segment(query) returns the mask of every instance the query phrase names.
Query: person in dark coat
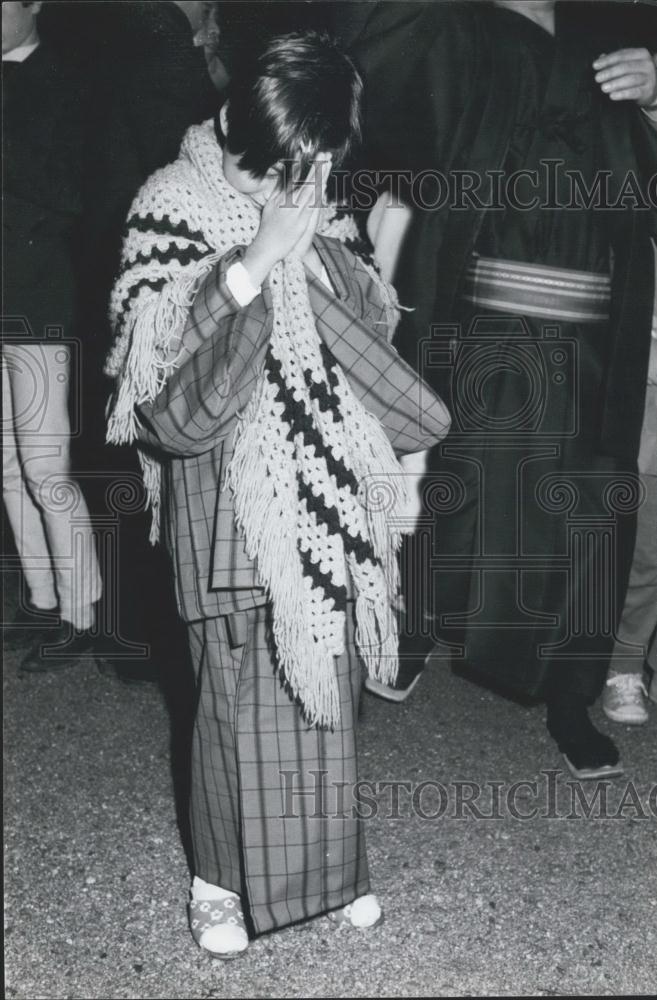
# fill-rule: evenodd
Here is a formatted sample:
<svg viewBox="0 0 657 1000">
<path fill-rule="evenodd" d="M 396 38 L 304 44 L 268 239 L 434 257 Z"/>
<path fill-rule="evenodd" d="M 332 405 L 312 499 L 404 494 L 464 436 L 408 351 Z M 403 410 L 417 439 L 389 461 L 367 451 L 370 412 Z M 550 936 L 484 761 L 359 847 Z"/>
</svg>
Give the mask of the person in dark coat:
<svg viewBox="0 0 657 1000">
<path fill-rule="evenodd" d="M 649 111 L 657 100 L 654 60 L 625 22 L 626 48 L 614 17 L 591 16 L 591 4 L 518 3 L 381 3 L 372 11 L 351 50 L 365 78 L 368 166 L 412 171 L 408 199 L 414 204 L 395 279 L 406 314 L 397 340 L 400 350 L 440 392 L 453 414 L 452 431 L 433 452 L 426 496 L 435 508 L 430 532 L 418 539 L 411 579 L 431 578 L 412 608 L 404 648 L 417 654 L 395 691 L 377 691 L 400 701 L 415 682 L 424 658 L 438 640 L 444 653 L 497 684 L 526 696 L 547 698 L 549 729 L 574 773 L 583 778 L 620 772 L 618 749 L 589 720 L 587 709 L 603 688 L 629 568 L 637 502 L 636 460 L 644 406 L 653 288 L 650 236 L 655 216 L 644 185 L 657 166 L 657 142 Z M 596 183 L 608 184 L 596 208 Z"/>
</svg>

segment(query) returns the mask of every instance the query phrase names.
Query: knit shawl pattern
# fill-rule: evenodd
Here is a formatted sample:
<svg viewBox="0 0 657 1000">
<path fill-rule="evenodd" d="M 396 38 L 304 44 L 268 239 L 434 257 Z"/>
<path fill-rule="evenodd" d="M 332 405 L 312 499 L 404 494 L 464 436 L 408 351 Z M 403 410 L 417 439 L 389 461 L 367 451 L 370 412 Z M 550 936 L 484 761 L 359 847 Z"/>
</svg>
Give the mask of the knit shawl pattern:
<svg viewBox="0 0 657 1000">
<path fill-rule="evenodd" d="M 396 604 L 399 584 L 397 554 L 401 541 L 399 516 L 407 502 L 402 471 L 379 421 L 361 405 L 338 363 L 319 337 L 309 298 L 304 264 L 292 255 L 274 266 L 269 277 L 273 317 L 269 348 L 254 391 L 236 424 L 233 455 L 223 485 L 232 491 L 236 522 L 272 607 L 273 629 L 279 673 L 309 724 L 332 729 L 341 721 L 334 658 L 344 652 L 349 575 L 355 596 L 357 646 L 371 676 L 387 684 L 397 676 Z M 108 424 L 108 440 L 117 444 L 135 440 L 138 425 L 135 407 L 154 399 L 186 352 L 181 335 L 198 286 L 218 260 L 235 245 L 250 245 L 257 233 L 261 214 L 252 201 L 229 185 L 223 176 L 221 152 L 210 121 L 187 130 L 178 160 L 152 175 L 131 206 L 123 248 L 121 272 L 112 293 L 109 313 L 117 335 L 105 369 L 117 381 Z M 159 463 L 140 452 L 146 487 L 153 509 L 154 539 L 159 521 Z M 347 239 L 356 235 L 354 220 L 336 219 L 329 208 L 321 227 L 323 235 Z M 392 316 L 396 303 L 394 294 L 371 267 Z"/>
</svg>

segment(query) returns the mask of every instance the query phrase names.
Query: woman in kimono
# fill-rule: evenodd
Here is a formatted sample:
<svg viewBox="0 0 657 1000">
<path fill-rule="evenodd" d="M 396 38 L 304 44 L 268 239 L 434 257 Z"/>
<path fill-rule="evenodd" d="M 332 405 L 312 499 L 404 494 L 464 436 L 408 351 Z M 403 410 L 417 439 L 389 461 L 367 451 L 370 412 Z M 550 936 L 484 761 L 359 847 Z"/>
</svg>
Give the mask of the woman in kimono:
<svg viewBox="0 0 657 1000">
<path fill-rule="evenodd" d="M 655 61 L 631 36 L 620 50 L 618 30 L 588 4 L 504 2 L 456 4 L 377 4 L 352 48 L 365 80 L 368 166 L 406 171 L 406 194 L 413 208 L 394 279 L 407 312 L 397 336 L 399 350 L 440 392 L 454 416 L 450 433 L 433 451 L 426 497 L 434 504 L 431 536 L 416 540 L 407 579 L 427 580 L 418 606 L 407 596 L 406 656 L 396 686 L 368 685 L 379 694 L 402 701 L 418 678 L 423 659 L 439 639 L 452 657 L 513 692 L 547 699 L 547 727 L 576 777 L 587 778 L 622 773 L 617 747 L 589 719 L 588 708 L 603 689 L 629 569 L 640 493 L 635 467 L 643 414 L 653 292 L 651 232 L 656 220 L 649 181 L 657 165 Z"/>
</svg>

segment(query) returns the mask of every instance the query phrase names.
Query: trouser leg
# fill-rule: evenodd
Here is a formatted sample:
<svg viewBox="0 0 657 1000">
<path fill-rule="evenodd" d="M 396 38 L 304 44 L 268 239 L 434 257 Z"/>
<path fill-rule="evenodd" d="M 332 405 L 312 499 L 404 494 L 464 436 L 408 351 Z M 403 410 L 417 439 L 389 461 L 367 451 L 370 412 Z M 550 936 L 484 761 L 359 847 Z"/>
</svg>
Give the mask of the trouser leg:
<svg viewBox="0 0 657 1000">
<path fill-rule="evenodd" d="M 643 475 L 641 479 L 645 489 L 645 500 L 638 512 L 636 541 L 627 592 L 611 660 L 611 670 L 620 673 L 641 673 L 644 661 L 648 658 L 655 644 L 653 637 L 657 623 L 657 475 Z"/>
<path fill-rule="evenodd" d="M 16 429 L 24 415 L 17 411 L 13 401 L 11 381 L 8 368 L 11 361 L 5 359 L 5 352 L 3 347 L 2 364 L 3 427 L 3 497 L 30 600 L 35 607 L 43 610 L 55 608 L 57 597 L 49 550 L 39 508 L 34 502 L 28 490 L 19 458 Z"/>
<path fill-rule="evenodd" d="M 242 892 L 238 773 L 234 724 L 236 697 L 243 647 L 231 645 L 226 616 L 191 623 L 188 627 L 191 658 L 196 677 L 198 696 L 192 746 L 190 817 L 195 869 L 195 874 L 207 881 L 238 893 Z"/>
<path fill-rule="evenodd" d="M 40 512 L 48 544 L 62 618 L 81 630 L 93 626 L 95 604 L 101 594 L 101 579 L 88 509 L 80 488 L 70 474 L 70 427 L 68 411 L 70 364 L 67 346 L 54 343 L 4 346 L 15 417 L 14 426 L 23 475 L 32 500 Z"/>
</svg>

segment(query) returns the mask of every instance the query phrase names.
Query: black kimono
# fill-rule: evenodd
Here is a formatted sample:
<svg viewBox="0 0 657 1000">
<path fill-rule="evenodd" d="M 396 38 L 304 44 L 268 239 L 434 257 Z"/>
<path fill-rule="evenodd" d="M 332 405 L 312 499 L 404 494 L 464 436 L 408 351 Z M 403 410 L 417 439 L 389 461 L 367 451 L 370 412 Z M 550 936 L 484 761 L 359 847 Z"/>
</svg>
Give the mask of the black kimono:
<svg viewBox="0 0 657 1000">
<path fill-rule="evenodd" d="M 593 700 L 603 685 L 629 569 L 640 490 L 635 475 L 646 382 L 654 272 L 649 238 L 655 215 L 645 181 L 657 168 L 657 139 L 636 104 L 611 102 L 594 82 L 593 59 L 624 46 L 619 36 L 603 37 L 588 4 L 557 5 L 555 37 L 521 14 L 487 4 L 378 4 L 352 51 L 365 77 L 368 166 L 441 172 L 452 187 L 446 199 L 439 178 L 409 187 L 417 202 L 396 279 L 402 303 L 415 309 L 406 315 L 397 346 L 447 402 L 453 417 L 452 432 L 434 451 L 425 497 L 433 518 L 418 538 L 412 575 L 426 579 L 423 609 L 406 598 L 418 627 L 426 627 L 453 658 L 524 694 L 545 695 L 554 683 Z M 609 311 L 596 321 L 570 322 L 524 312 L 517 303 L 483 308 L 468 293 L 468 273 L 479 258 L 573 270 L 611 284 Z M 607 188 L 596 197 L 596 171 L 602 170 Z"/>
</svg>

